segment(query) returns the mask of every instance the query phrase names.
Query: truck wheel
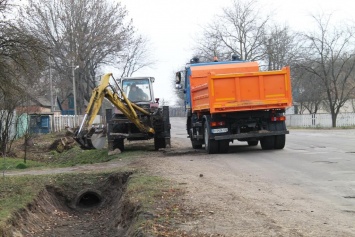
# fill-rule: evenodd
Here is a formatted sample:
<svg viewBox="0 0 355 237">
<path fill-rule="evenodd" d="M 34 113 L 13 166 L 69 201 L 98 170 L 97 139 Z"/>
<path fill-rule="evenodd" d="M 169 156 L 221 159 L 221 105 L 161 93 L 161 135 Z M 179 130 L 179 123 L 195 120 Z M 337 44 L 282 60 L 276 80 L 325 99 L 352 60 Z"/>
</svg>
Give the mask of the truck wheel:
<svg viewBox="0 0 355 237">
<path fill-rule="evenodd" d="M 285 133 L 284 135 L 279 135 L 275 136 L 275 143 L 274 145 L 275 149 L 283 149 L 285 145 L 286 139 Z"/>
<path fill-rule="evenodd" d="M 247 141 L 249 147 L 250 146 L 257 146 L 258 145 L 258 141 Z"/>
<path fill-rule="evenodd" d="M 275 136 L 266 136 L 268 137 L 264 137 L 260 140 L 260 144 L 263 150 L 269 150 L 274 149 L 275 141 Z"/>
<path fill-rule="evenodd" d="M 159 150 L 159 148 L 165 148 L 166 146 L 165 138 L 156 138 L 155 136 L 154 141 L 155 150 Z"/>
<path fill-rule="evenodd" d="M 114 139 L 113 142 L 113 147 L 112 147 L 114 151 L 116 148 L 117 148 L 121 150 L 122 153 L 124 150 L 124 139 L 122 138 L 118 139 Z"/>
<path fill-rule="evenodd" d="M 194 149 L 201 149 L 202 147 L 202 146 L 201 142 L 195 141 L 191 141 L 192 147 Z"/>
<path fill-rule="evenodd" d="M 218 152 L 218 142 L 214 140 L 210 139 L 209 133 L 210 129 L 208 123 L 209 122 L 205 122 L 204 125 L 204 132 L 205 150 L 206 150 L 208 154 L 213 154 Z"/>
<path fill-rule="evenodd" d="M 195 138 L 194 140 L 193 137 L 192 128 L 189 133 L 190 141 L 191 139 L 192 148 L 195 149 L 201 149 L 202 147 L 203 142 L 199 141 L 198 142 Z"/>
<path fill-rule="evenodd" d="M 219 153 L 228 153 L 229 149 L 229 140 L 225 140 L 217 142 L 219 143 Z"/>
</svg>

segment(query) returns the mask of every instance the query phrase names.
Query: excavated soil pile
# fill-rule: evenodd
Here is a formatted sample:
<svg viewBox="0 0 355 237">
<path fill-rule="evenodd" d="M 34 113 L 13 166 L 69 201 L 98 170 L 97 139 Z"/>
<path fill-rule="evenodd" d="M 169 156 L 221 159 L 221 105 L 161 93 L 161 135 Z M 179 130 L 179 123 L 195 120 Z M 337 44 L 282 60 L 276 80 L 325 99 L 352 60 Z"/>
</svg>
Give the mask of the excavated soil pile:
<svg viewBox="0 0 355 237">
<path fill-rule="evenodd" d="M 58 186 L 47 186 L 27 208 L 18 212 L 12 219 L 12 225 L 11 236 L 35 236 L 37 237 L 46 236 L 124 236 L 129 235 L 130 227 L 136 214 L 137 209 L 128 202 L 122 199 L 130 173 L 112 174 L 107 178 L 87 187 L 72 187 L 70 183 Z"/>
</svg>

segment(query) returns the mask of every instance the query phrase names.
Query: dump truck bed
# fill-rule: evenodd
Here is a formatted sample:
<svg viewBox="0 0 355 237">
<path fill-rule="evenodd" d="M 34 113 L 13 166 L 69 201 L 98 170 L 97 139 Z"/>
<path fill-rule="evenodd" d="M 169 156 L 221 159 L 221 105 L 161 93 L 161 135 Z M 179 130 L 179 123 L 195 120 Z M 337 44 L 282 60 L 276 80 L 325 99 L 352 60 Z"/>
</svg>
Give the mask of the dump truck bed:
<svg viewBox="0 0 355 237">
<path fill-rule="evenodd" d="M 209 67 L 198 67 L 192 68 L 191 82 L 191 106 L 193 112 L 202 112 L 219 113 L 243 111 L 253 110 L 284 109 L 292 105 L 292 101 L 290 75 L 290 70 L 288 66 L 281 70 L 260 72 L 257 63 L 250 62 L 250 63 L 223 65 L 216 65 Z"/>
</svg>

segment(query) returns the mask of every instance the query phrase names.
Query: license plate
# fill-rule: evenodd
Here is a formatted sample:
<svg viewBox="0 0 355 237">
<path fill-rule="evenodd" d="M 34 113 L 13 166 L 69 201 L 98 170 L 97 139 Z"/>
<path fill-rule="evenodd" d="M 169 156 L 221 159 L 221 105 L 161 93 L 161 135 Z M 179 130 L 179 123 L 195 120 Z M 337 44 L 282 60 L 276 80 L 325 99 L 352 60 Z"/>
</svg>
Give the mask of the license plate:
<svg viewBox="0 0 355 237">
<path fill-rule="evenodd" d="M 211 132 L 214 133 L 224 133 L 228 132 L 228 128 L 218 128 L 216 129 L 212 129 Z"/>
</svg>

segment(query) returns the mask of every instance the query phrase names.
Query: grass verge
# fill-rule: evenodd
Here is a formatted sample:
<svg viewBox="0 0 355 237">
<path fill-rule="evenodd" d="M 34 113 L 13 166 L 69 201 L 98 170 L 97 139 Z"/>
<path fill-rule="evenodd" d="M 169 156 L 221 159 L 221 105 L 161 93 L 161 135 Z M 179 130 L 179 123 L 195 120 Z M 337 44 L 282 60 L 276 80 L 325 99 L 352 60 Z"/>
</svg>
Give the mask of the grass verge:
<svg viewBox="0 0 355 237">
<path fill-rule="evenodd" d="M 166 237 L 181 236 L 185 237 L 190 236 L 207 236 L 199 233 L 188 233 L 180 229 L 179 226 L 183 223 L 192 219 L 196 219 L 199 214 L 196 210 L 185 207 L 182 197 L 186 191 L 170 181 L 157 176 L 152 176 L 145 174 L 134 174 L 131 178 L 130 182 L 125 194 L 133 204 L 140 206 L 140 214 L 135 224 L 134 229 L 145 235 L 143 236 L 164 236 Z"/>
<path fill-rule="evenodd" d="M 107 149 L 95 150 L 96 149 L 90 150 L 83 150 L 78 146 L 62 153 L 56 153 L 48 165 L 51 167 L 66 167 L 78 165 L 88 164 L 101 163 L 110 161 L 118 158 L 122 160 L 140 156 L 144 154 L 144 151 L 140 150 L 128 150 L 122 153 L 113 155 L 109 155 Z"/>
<path fill-rule="evenodd" d="M 26 160 L 25 164 L 23 158 L 2 157 L 0 160 L 0 171 L 6 171 L 22 169 L 39 168 L 71 167 L 72 166 L 107 162 L 116 159 L 125 160 L 130 159 L 144 155 L 146 151 L 142 150 L 137 150 L 129 149 L 122 153 L 113 155 L 109 155 L 107 149 L 95 150 L 82 150 L 79 146 L 75 146 L 75 147 L 69 150 L 62 153 L 58 153 L 54 151 L 50 151 L 51 155 L 49 159 L 38 161 L 30 160 Z"/>
<path fill-rule="evenodd" d="M 0 170 L 3 171 L 19 169 L 34 168 L 41 167 L 45 166 L 45 163 L 41 162 L 34 161 L 30 160 L 27 160 L 25 164 L 23 159 L 15 158 L 2 157 L 0 160 Z"/>
</svg>

